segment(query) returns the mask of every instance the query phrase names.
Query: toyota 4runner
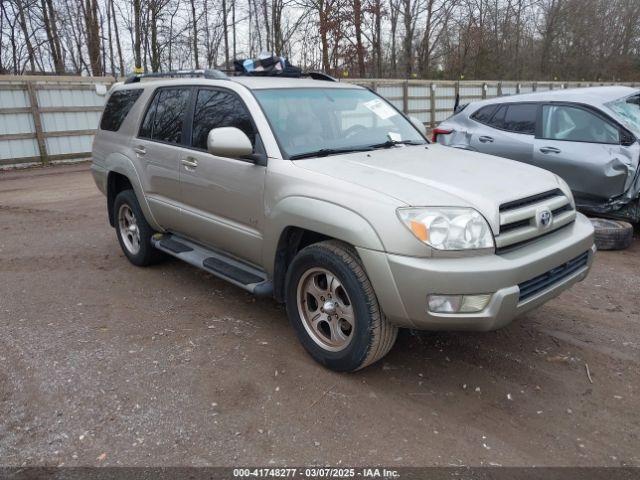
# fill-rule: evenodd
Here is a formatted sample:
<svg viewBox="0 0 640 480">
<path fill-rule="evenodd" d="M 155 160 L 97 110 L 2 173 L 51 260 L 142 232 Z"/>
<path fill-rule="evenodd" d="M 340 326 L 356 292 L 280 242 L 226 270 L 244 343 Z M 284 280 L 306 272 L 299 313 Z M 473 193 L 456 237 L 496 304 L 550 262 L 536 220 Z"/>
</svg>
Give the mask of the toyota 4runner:
<svg viewBox="0 0 640 480">
<path fill-rule="evenodd" d="M 433 330 L 491 330 L 505 326 L 518 315 L 544 303 L 587 275 L 595 253 L 592 225 L 576 210 L 571 191 L 561 177 L 536 167 L 496 157 L 429 144 L 421 127 L 369 89 L 324 79 L 256 77 L 227 77 L 219 72 L 206 71 L 172 78 L 133 77 L 111 89 L 93 146 L 93 173 L 97 186 L 107 196 L 108 217 L 125 255 L 134 264 L 144 267 L 170 254 L 259 296 L 268 296 L 286 304 L 287 315 L 302 344 L 315 360 L 337 371 L 356 371 L 382 358 L 393 346 L 399 327 Z"/>
</svg>

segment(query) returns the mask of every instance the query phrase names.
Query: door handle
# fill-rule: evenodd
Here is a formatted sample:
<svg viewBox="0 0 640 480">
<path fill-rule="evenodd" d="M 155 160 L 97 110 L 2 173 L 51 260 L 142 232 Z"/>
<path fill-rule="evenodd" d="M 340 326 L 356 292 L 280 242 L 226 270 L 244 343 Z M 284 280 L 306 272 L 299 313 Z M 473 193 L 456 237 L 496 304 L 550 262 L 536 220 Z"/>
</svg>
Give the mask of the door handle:
<svg viewBox="0 0 640 480">
<path fill-rule="evenodd" d="M 146 151 L 145 147 L 141 146 L 138 146 L 133 149 L 137 156 L 142 156 L 146 155 Z"/>
<path fill-rule="evenodd" d="M 494 139 L 492 137 L 488 136 L 481 136 L 480 135 L 479 140 L 481 143 L 493 143 L 494 141 Z"/>
<path fill-rule="evenodd" d="M 196 159 L 192 157 L 188 157 L 181 160 L 182 165 L 184 165 L 187 170 L 193 170 L 198 167 L 198 163 Z"/>
<path fill-rule="evenodd" d="M 546 154 L 552 153 L 557 154 L 561 153 L 561 150 L 557 148 L 553 147 L 543 147 L 539 149 L 541 153 Z"/>
</svg>

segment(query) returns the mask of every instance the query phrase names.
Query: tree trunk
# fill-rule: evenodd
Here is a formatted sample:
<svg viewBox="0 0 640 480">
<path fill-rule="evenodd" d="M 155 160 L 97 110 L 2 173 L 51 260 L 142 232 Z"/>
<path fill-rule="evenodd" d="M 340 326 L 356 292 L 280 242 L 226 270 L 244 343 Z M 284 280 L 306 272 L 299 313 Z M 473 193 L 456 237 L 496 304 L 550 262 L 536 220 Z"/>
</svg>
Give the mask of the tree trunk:
<svg viewBox="0 0 640 480">
<path fill-rule="evenodd" d="M 141 38 L 142 34 L 141 27 L 141 0 L 133 0 L 134 22 L 134 58 L 135 68 L 136 72 L 140 72 L 142 68 L 142 58 L 141 54 L 142 42 Z"/>
<path fill-rule="evenodd" d="M 196 13 L 195 0 L 190 0 L 192 17 L 193 25 L 193 53 L 195 65 L 195 68 L 198 69 L 200 68 L 198 53 L 198 39 L 197 20 Z"/>
<path fill-rule="evenodd" d="M 365 78 L 365 73 L 364 48 L 362 40 L 362 5 L 361 0 L 353 0 L 353 18 L 355 31 L 356 49 L 358 68 L 358 73 L 360 78 Z"/>
<path fill-rule="evenodd" d="M 33 45 L 31 41 L 31 35 L 28 29 L 26 18 L 24 14 L 25 7 L 22 1 L 16 1 L 16 4 L 18 12 L 18 22 L 21 29 L 23 33 L 25 43 L 27 50 L 29 64 L 31 69 L 31 73 L 34 73 L 36 71 L 35 60 L 35 51 Z"/>
<path fill-rule="evenodd" d="M 120 75 L 125 75 L 125 70 L 122 52 L 121 44 L 118 27 L 115 9 L 114 2 L 113 0 L 110 0 L 110 3 L 112 14 L 114 31 L 116 47 L 118 55 L 120 72 Z"/>
</svg>

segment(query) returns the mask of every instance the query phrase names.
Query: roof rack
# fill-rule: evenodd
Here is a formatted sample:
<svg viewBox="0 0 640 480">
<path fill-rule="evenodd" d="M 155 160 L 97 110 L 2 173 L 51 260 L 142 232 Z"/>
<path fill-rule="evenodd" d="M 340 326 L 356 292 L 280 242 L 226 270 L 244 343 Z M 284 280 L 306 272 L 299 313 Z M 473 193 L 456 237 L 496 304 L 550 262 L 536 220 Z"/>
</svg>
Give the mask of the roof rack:
<svg viewBox="0 0 640 480">
<path fill-rule="evenodd" d="M 202 77 L 206 79 L 228 79 L 228 76 L 222 71 L 214 69 L 199 69 L 197 70 L 193 69 L 191 70 L 178 70 L 166 72 L 157 72 L 142 74 L 135 74 L 129 77 L 123 82 L 126 84 L 137 83 L 141 81 L 141 79 L 152 78 L 172 78 L 195 77 Z"/>
</svg>

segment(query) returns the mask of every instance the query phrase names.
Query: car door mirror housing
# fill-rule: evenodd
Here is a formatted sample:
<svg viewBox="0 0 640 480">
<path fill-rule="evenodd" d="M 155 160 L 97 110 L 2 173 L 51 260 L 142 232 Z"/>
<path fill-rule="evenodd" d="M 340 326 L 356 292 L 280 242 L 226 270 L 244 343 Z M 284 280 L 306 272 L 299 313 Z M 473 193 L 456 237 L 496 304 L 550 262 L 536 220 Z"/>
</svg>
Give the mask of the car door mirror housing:
<svg viewBox="0 0 640 480">
<path fill-rule="evenodd" d="M 625 129 L 620 129 L 620 144 L 623 146 L 629 146 L 633 145 L 636 141 L 636 140 L 635 136 Z"/>
<path fill-rule="evenodd" d="M 238 128 L 232 127 L 221 127 L 212 129 L 208 134 L 207 143 L 207 149 L 209 153 L 216 156 L 232 158 L 239 158 L 248 156 L 253 153 L 253 147 L 250 140 L 246 134 Z"/>
</svg>

